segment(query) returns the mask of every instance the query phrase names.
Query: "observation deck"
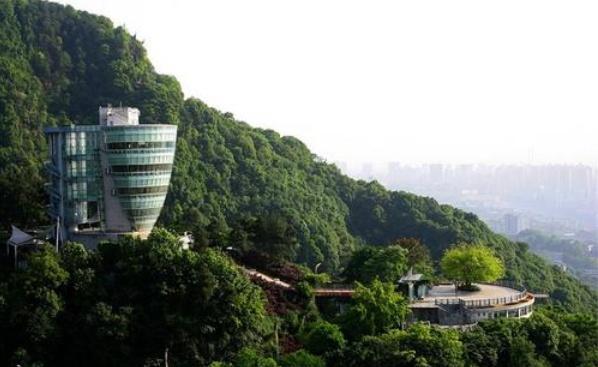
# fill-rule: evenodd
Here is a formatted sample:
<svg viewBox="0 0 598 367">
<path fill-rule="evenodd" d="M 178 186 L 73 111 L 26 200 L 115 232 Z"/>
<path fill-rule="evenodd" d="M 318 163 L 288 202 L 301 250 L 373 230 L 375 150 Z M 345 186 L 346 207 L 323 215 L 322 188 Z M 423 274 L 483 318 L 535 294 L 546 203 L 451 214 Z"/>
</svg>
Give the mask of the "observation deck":
<svg viewBox="0 0 598 367">
<path fill-rule="evenodd" d="M 535 296 L 522 287 L 503 282 L 494 284 L 475 284 L 480 290 L 470 292 L 458 290 L 451 284 L 443 284 L 432 287 L 425 297 L 413 302 L 410 306 L 415 320 L 427 321 L 444 325 L 462 325 L 473 324 L 484 319 L 505 317 L 510 318 L 519 318 L 528 317 L 532 314 Z"/>
</svg>

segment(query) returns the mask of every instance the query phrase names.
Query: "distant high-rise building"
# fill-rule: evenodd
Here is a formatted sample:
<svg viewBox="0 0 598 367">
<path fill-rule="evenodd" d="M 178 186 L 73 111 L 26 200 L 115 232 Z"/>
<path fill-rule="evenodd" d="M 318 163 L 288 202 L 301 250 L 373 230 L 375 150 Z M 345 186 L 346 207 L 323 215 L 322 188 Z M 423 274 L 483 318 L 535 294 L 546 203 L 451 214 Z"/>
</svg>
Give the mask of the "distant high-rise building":
<svg viewBox="0 0 598 367">
<path fill-rule="evenodd" d="M 509 235 L 515 235 L 524 230 L 529 228 L 526 222 L 521 216 L 513 214 L 507 214 L 503 216 L 504 226 L 504 232 Z"/>
<path fill-rule="evenodd" d="M 139 109 L 126 107 L 99 107 L 99 125 L 76 125 L 46 128 L 45 132 L 48 138 L 50 157 L 47 167 L 50 174 L 48 189 L 50 196 L 50 216 L 60 224 L 62 240 L 74 240 L 93 247 L 101 240 L 115 238 L 120 235 L 133 233 L 144 237 L 151 231 L 161 211 L 169 185 L 175 151 L 177 125 L 139 124 Z"/>
<path fill-rule="evenodd" d="M 432 184 L 438 184 L 443 182 L 444 180 L 444 166 L 441 164 L 430 164 L 429 167 L 429 171 L 430 179 Z"/>
</svg>

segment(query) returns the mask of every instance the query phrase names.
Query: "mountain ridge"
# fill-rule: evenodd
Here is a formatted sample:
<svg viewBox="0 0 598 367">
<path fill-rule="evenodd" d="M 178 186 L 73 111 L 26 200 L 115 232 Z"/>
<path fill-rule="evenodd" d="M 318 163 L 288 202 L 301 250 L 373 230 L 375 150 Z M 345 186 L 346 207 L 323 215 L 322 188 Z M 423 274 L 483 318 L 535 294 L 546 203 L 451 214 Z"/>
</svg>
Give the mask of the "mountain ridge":
<svg viewBox="0 0 598 367">
<path fill-rule="evenodd" d="M 0 217 L 3 225 L 10 223 L 33 225 L 45 223 L 45 203 L 43 165 L 46 149 L 42 126 L 75 123 L 94 123 L 97 106 L 109 103 L 121 103 L 141 108 L 143 122 L 169 122 L 179 124 L 179 136 L 171 187 L 160 221 L 160 225 L 180 231 L 191 230 L 210 244 L 240 243 L 244 234 L 240 223 L 269 215 L 284 219 L 297 242 L 290 252 L 293 260 L 310 265 L 323 261 L 323 269 L 336 272 L 355 248 L 363 244 L 387 245 L 401 237 L 418 237 L 427 245 L 436 259 L 451 245 L 461 242 L 481 242 L 493 247 L 507 265 L 509 278 L 524 282 L 530 289 L 551 293 L 555 301 L 571 309 L 598 309 L 596 294 L 569 276 L 529 252 L 525 244 L 514 243 L 492 232 L 473 214 L 413 194 L 387 190 L 378 183 L 353 180 L 340 172 L 338 168 L 319 159 L 297 138 L 281 136 L 273 130 L 254 128 L 193 98 L 185 99 L 178 81 L 173 77 L 156 73 L 141 42 L 106 18 L 75 10 L 71 7 L 40 1 L 8 0 L 0 3 L 0 45 L 3 50 L 0 57 L 0 138 Z"/>
</svg>

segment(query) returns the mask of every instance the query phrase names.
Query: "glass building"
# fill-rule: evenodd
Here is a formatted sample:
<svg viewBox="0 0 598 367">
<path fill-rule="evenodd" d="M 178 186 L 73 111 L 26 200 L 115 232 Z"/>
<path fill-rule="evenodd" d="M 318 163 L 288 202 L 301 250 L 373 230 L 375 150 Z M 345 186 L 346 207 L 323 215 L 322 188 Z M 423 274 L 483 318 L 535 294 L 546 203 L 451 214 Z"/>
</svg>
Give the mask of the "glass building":
<svg viewBox="0 0 598 367">
<path fill-rule="evenodd" d="M 63 240 L 74 240 L 93 246 L 100 240 L 114 238 L 126 233 L 136 233 L 143 237 L 150 233 L 159 215 L 168 191 L 175 151 L 177 127 L 173 125 L 139 124 L 139 110 L 127 107 L 100 107 L 100 125 L 76 125 L 46 128 L 45 132 L 49 141 L 50 159 L 46 164 L 50 177 L 47 187 L 50 197 L 50 216 L 60 224 Z"/>
</svg>

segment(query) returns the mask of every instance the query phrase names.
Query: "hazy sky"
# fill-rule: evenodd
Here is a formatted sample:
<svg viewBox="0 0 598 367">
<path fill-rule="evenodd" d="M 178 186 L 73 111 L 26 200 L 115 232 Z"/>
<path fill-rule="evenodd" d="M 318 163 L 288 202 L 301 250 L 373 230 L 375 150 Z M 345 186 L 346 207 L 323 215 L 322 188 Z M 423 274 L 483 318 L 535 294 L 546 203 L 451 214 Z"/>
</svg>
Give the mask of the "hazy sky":
<svg viewBox="0 0 598 367">
<path fill-rule="evenodd" d="M 270 128 L 300 138 L 316 153 L 330 161 L 399 161 L 407 163 L 436 162 L 523 162 L 598 162 L 598 1 L 350 1 L 216 0 L 212 1 L 182 0 L 61 0 L 77 8 L 108 16 L 142 39 L 157 70 L 178 77 L 187 96 L 194 96 L 255 126 Z"/>
</svg>

